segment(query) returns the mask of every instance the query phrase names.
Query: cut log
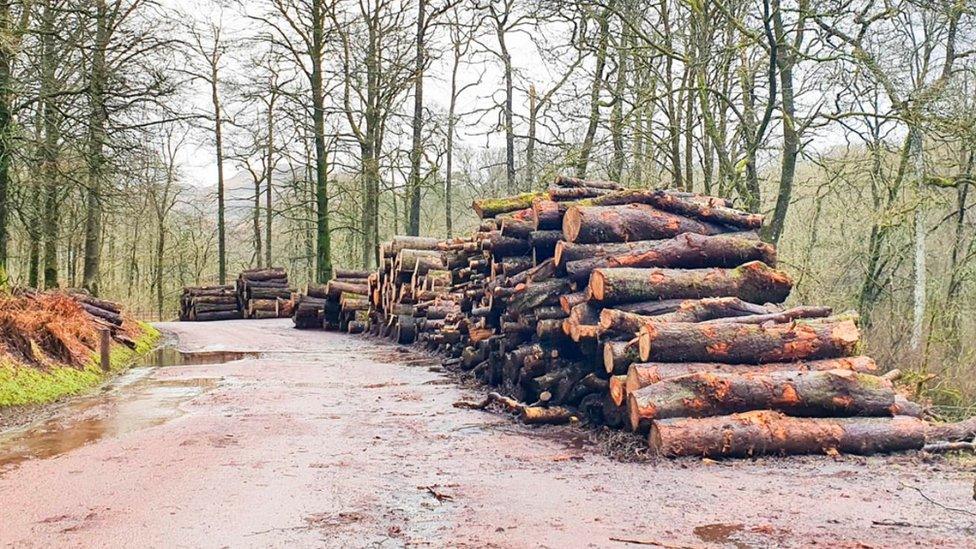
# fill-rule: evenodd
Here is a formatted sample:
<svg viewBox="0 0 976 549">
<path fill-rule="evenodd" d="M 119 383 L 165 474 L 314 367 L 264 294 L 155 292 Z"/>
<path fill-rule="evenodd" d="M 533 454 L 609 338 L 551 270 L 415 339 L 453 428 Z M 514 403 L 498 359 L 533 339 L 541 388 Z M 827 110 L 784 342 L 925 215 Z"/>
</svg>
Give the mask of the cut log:
<svg viewBox="0 0 976 549">
<path fill-rule="evenodd" d="M 929 424 L 915 417 L 818 419 L 791 417 L 775 411 L 756 411 L 739 414 L 707 418 L 659 420 L 652 423 L 648 444 L 655 453 L 666 456 L 746 457 L 767 454 L 793 455 L 830 453 L 835 452 L 866 455 L 889 452 L 922 449 L 927 442 L 938 440 L 942 433 L 947 432 L 954 436 L 962 434 L 961 440 L 971 439 L 976 433 L 972 420 L 943 426 Z"/>
<path fill-rule="evenodd" d="M 654 322 L 699 322 L 707 324 L 724 323 L 756 324 L 775 323 L 786 323 L 801 319 L 820 319 L 829 317 L 832 311 L 831 307 L 817 306 L 798 307 L 778 312 L 760 312 L 770 310 L 769 307 L 746 303 L 736 298 L 708 298 L 700 300 L 686 300 L 675 310 L 669 313 L 652 316 L 631 313 L 617 308 L 604 309 L 601 314 L 600 324 L 603 331 L 627 334 L 637 333 L 643 325 Z"/>
<path fill-rule="evenodd" d="M 692 233 L 685 233 L 668 240 L 652 241 L 641 241 L 641 246 L 633 246 L 631 250 L 622 254 L 614 254 L 602 257 L 594 256 L 565 263 L 567 273 L 574 281 L 585 282 L 596 268 L 611 268 L 628 267 L 639 268 L 660 267 L 693 269 L 711 267 L 735 267 L 751 261 L 761 261 L 771 266 L 775 265 L 776 258 L 775 247 L 764 242 L 744 239 L 731 236 L 708 236 Z"/>
<path fill-rule="evenodd" d="M 758 229 L 763 226 L 764 219 L 762 215 L 745 212 L 720 205 L 704 204 L 699 201 L 692 200 L 662 191 L 652 191 L 647 196 L 646 202 L 661 210 L 709 221 L 749 229 Z"/>
<path fill-rule="evenodd" d="M 337 268 L 333 270 L 333 277 L 336 279 L 366 279 L 371 275 L 371 271 L 362 270 L 344 269 Z"/>
<path fill-rule="evenodd" d="M 619 375 L 627 373 L 630 366 L 634 363 L 640 361 L 640 356 L 637 338 L 629 341 L 609 341 L 604 344 L 603 351 L 604 366 L 607 373 L 614 375 Z"/>
<path fill-rule="evenodd" d="M 615 375 L 610 377 L 609 382 L 609 395 L 611 400 L 615 406 L 622 406 L 626 403 L 627 389 L 626 385 L 627 375 Z"/>
<path fill-rule="evenodd" d="M 525 239 L 529 238 L 530 233 L 535 230 L 535 225 L 534 221 L 511 218 L 507 218 L 502 221 L 501 226 L 501 235 L 512 238 Z"/>
<path fill-rule="evenodd" d="M 491 251 L 492 255 L 496 257 L 519 256 L 527 254 L 531 252 L 531 244 L 528 238 L 514 238 L 503 236 L 499 231 L 491 233 L 485 244 L 487 249 Z"/>
<path fill-rule="evenodd" d="M 402 251 L 407 249 L 422 250 L 436 250 L 439 248 L 440 240 L 432 237 L 406 236 L 400 235 L 394 237 L 385 251 L 385 255 L 392 257 L 396 256 Z"/>
<path fill-rule="evenodd" d="M 206 313 L 200 313 L 196 314 L 193 320 L 200 321 L 216 321 L 238 319 L 243 319 L 243 312 L 234 310 L 236 311 L 229 311 Z"/>
<path fill-rule="evenodd" d="M 521 409 L 519 417 L 521 421 L 527 424 L 543 424 L 556 425 L 569 423 L 576 420 L 576 417 L 570 409 L 558 406 L 550 407 L 530 406 L 526 406 Z"/>
<path fill-rule="evenodd" d="M 566 187 L 564 188 L 557 187 L 548 189 L 549 199 L 557 201 L 571 201 L 602 196 L 610 193 L 612 190 L 589 187 Z"/>
<path fill-rule="evenodd" d="M 779 303 L 785 300 L 792 288 L 792 279 L 785 273 L 769 267 L 762 262 L 750 262 L 734 269 L 645 269 L 627 268 L 594 270 L 591 276 L 589 287 L 594 299 L 606 305 L 660 299 L 697 299 L 709 297 L 736 297 L 752 303 Z"/>
<path fill-rule="evenodd" d="M 672 238 L 682 233 L 695 233 L 705 235 L 715 235 L 730 231 L 722 226 L 662 211 L 644 204 L 628 204 L 621 206 L 573 206 L 567 209 L 563 219 L 563 232 L 566 240 L 579 243 L 618 242 Z"/>
<path fill-rule="evenodd" d="M 472 207 L 476 213 L 481 218 L 487 218 L 494 217 L 498 215 L 532 207 L 533 201 L 538 198 L 547 199 L 549 195 L 545 192 L 537 192 L 533 193 L 525 193 L 515 196 L 496 198 L 486 198 L 473 201 Z"/>
<path fill-rule="evenodd" d="M 710 324 L 724 322 L 731 322 L 745 324 L 786 323 L 801 319 L 821 319 L 829 317 L 832 313 L 832 308 L 825 306 L 801 306 L 774 313 L 759 314 L 722 318 L 716 318 L 703 321 L 703 323 Z M 848 313 L 851 315 L 856 315 L 856 313 Z"/>
<path fill-rule="evenodd" d="M 655 362 L 649 363 L 633 362 L 626 371 L 628 393 L 632 392 L 665 379 L 699 373 L 753 374 L 774 372 L 848 370 L 861 373 L 877 373 L 877 364 L 872 358 L 864 356 L 846 358 L 790 362 L 767 363 L 760 365 L 752 365 L 692 362 L 670 363 Z"/>
<path fill-rule="evenodd" d="M 890 382 L 880 377 L 846 370 L 824 371 L 792 371 L 744 374 L 714 373 L 699 373 L 665 379 L 628 394 L 628 410 L 632 428 L 636 430 L 643 421 L 679 417 L 704 417 L 737 413 L 760 409 L 771 409 L 797 416 L 892 416 L 895 409 L 895 393 Z"/>
<path fill-rule="evenodd" d="M 534 225 L 536 230 L 559 230 L 561 233 L 563 218 L 569 205 L 544 198 L 535 200 L 532 205 Z"/>
<path fill-rule="evenodd" d="M 344 293 L 360 295 L 364 296 L 368 295 L 368 285 L 353 284 L 338 280 L 332 280 L 327 285 L 326 296 L 332 299 L 337 299 Z"/>
<path fill-rule="evenodd" d="M 267 268 L 265 269 L 256 269 L 246 270 L 241 273 L 239 279 L 247 281 L 267 281 L 272 280 L 287 279 L 287 272 L 282 268 Z"/>
<path fill-rule="evenodd" d="M 856 354 L 860 338 L 859 330 L 853 320 L 843 320 L 838 322 L 812 322 L 798 321 L 792 324 L 761 325 L 726 323 L 714 324 L 657 322 L 644 325 L 641 329 L 639 337 L 641 362 L 716 362 L 736 364 L 753 364 L 847 357 Z"/>
<path fill-rule="evenodd" d="M 597 180 L 590 180 L 560 175 L 554 179 L 553 185 L 557 187 L 585 187 L 610 190 L 621 190 L 622 186 L 618 183 L 613 181 Z"/>
<path fill-rule="evenodd" d="M 85 302 L 79 302 L 78 304 L 90 315 L 105 321 L 115 326 L 121 326 L 123 323 L 123 319 L 121 315 L 115 312 L 103 309 Z"/>
</svg>

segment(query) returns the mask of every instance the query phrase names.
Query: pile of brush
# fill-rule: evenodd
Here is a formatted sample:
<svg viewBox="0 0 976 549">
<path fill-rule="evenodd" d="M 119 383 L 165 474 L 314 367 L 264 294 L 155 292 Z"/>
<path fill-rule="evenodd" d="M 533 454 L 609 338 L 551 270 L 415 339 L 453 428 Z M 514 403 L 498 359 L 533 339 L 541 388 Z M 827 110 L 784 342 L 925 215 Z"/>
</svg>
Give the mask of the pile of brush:
<svg viewBox="0 0 976 549">
<path fill-rule="evenodd" d="M 366 288 L 338 295 L 341 314 L 355 313 L 345 324 L 323 315 L 323 327 L 385 335 L 401 343 L 416 343 L 449 356 L 445 364 L 468 372 L 511 396 L 495 396 L 531 423 L 562 423 L 576 418 L 632 430 L 646 437 L 651 448 L 662 455 L 735 456 L 832 452 L 869 453 L 919 448 L 934 440 L 958 440 L 976 435 L 976 421 L 937 426 L 920 419 L 922 408 L 897 394 L 892 383 L 898 372 L 880 375 L 873 359 L 859 355 L 860 335 L 856 313 L 835 314 L 827 307 L 784 307 L 794 282 L 776 267 L 776 249 L 758 238 L 763 216 L 736 210 L 726 199 L 670 190 L 628 190 L 610 182 L 559 177 L 548 191 L 473 203 L 483 223 L 472 237 L 444 240 L 399 236 L 381 246 L 382 266 L 366 278 Z"/>
</svg>

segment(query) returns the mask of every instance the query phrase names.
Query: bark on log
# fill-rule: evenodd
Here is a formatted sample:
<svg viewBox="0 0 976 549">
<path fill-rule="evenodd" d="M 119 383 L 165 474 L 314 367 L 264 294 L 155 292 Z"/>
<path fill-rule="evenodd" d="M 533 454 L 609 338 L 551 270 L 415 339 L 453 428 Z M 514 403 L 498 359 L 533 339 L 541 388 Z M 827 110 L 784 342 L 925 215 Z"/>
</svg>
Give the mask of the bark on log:
<svg viewBox="0 0 976 549">
<path fill-rule="evenodd" d="M 601 257 L 597 256 L 566 262 L 567 275 L 576 282 L 585 282 L 596 268 L 612 268 L 629 267 L 638 268 L 661 267 L 692 269 L 712 267 L 735 267 L 751 261 L 761 261 L 771 266 L 775 266 L 776 258 L 775 248 L 768 243 L 721 235 L 717 236 L 708 236 L 692 233 L 683 233 L 671 239 L 660 241 L 640 241 L 641 245 L 632 247 L 629 252 Z"/>
<path fill-rule="evenodd" d="M 238 280 L 247 281 L 263 281 L 287 279 L 287 272 L 282 268 L 268 268 L 266 269 L 258 269 L 246 270 L 241 273 Z"/>
<path fill-rule="evenodd" d="M 345 293 L 367 296 L 368 294 L 368 285 L 351 284 L 338 280 L 332 280 L 327 285 L 326 296 L 332 299 L 339 299 L 342 294 Z"/>
<path fill-rule="evenodd" d="M 512 238 L 504 236 L 503 236 L 500 231 L 491 233 L 486 243 L 486 248 L 491 251 L 491 254 L 496 257 L 515 256 L 520 256 L 530 253 L 531 249 L 531 244 L 527 238 Z"/>
<path fill-rule="evenodd" d="M 758 229 L 762 227 L 765 218 L 759 214 L 750 213 L 719 205 L 711 205 L 684 198 L 668 193 L 660 191 L 651 191 L 647 196 L 647 203 L 659 209 L 670 212 L 695 218 L 748 229 Z"/>
<path fill-rule="evenodd" d="M 337 268 L 333 270 L 333 277 L 336 279 L 365 279 L 369 277 L 372 271 L 361 270 L 345 269 Z"/>
<path fill-rule="evenodd" d="M 612 190 L 589 187 L 564 187 L 566 188 L 554 187 L 547 190 L 550 199 L 556 201 L 574 201 L 582 199 L 593 198 L 609 194 Z"/>
<path fill-rule="evenodd" d="M 892 416 L 895 409 L 895 393 L 890 382 L 880 377 L 846 370 L 800 372 L 796 371 L 743 374 L 705 372 L 665 379 L 628 394 L 628 409 L 632 428 L 636 430 L 643 421 L 679 417 L 704 417 L 767 409 L 776 410 L 796 416 Z"/>
<path fill-rule="evenodd" d="M 498 215 L 524 209 L 531 207 L 534 199 L 541 198 L 548 198 L 547 192 L 535 192 L 533 193 L 525 193 L 515 196 L 508 197 L 480 199 L 473 202 L 472 207 L 480 219 L 494 217 Z"/>
<path fill-rule="evenodd" d="M 644 204 L 628 204 L 621 206 L 571 206 L 563 217 L 563 232 L 566 240 L 579 243 L 618 242 L 672 238 L 682 233 L 695 233 L 705 235 L 716 235 L 730 231 L 719 225 L 701 221 L 662 211 Z"/>
<path fill-rule="evenodd" d="M 746 303 L 736 298 L 707 298 L 700 300 L 686 300 L 675 310 L 669 313 L 652 316 L 631 313 L 617 308 L 604 309 L 601 314 L 600 324 L 602 329 L 607 332 L 630 334 L 638 332 L 643 325 L 655 322 L 700 322 L 705 324 L 728 323 L 751 324 L 786 323 L 801 319 L 823 319 L 829 317 L 832 311 L 831 307 L 819 306 L 796 307 L 784 311 L 764 313 L 760 311 L 769 311 L 768 307 Z"/>
<path fill-rule="evenodd" d="M 793 282 L 786 273 L 771 268 L 760 262 L 751 262 L 733 269 L 639 269 L 631 268 L 609 269 L 595 269 L 591 275 L 589 287 L 594 299 L 606 305 L 660 299 L 697 299 L 709 297 L 736 297 L 752 303 L 783 302 L 791 291 Z"/>
<path fill-rule="evenodd" d="M 437 250 L 441 240 L 431 237 L 407 236 L 399 235 L 392 238 L 389 246 L 384 253 L 390 257 L 394 257 L 402 251 L 407 249 L 424 250 Z"/>
<path fill-rule="evenodd" d="M 193 320 L 198 321 L 215 321 L 239 319 L 243 319 L 243 313 L 240 311 L 227 311 L 223 312 L 203 313 L 196 314 Z"/>
<path fill-rule="evenodd" d="M 557 187 L 585 187 L 610 190 L 621 190 L 622 186 L 618 182 L 603 180 L 590 180 L 560 175 L 554 179 L 553 185 Z"/>
<path fill-rule="evenodd" d="M 528 239 L 531 232 L 535 230 L 535 223 L 531 220 L 524 220 L 512 218 L 507 218 L 502 221 L 501 226 L 501 235 L 512 238 L 524 239 Z"/>
<path fill-rule="evenodd" d="M 660 243 L 660 239 L 626 242 L 584 243 L 577 243 L 562 241 L 558 243 L 554 255 L 557 265 L 561 266 L 569 262 L 592 258 L 600 258 L 617 255 L 625 255 L 638 252 L 645 249 L 652 248 Z M 757 232 L 752 231 L 722 233 L 723 237 L 756 242 L 760 240 Z"/>
<path fill-rule="evenodd" d="M 902 416 L 891 418 L 852 418 L 826 419 L 790 417 L 776 411 L 756 411 L 740 414 L 707 418 L 662 420 L 653 422 L 648 442 L 652 450 L 663 456 L 745 457 L 768 454 L 792 455 L 829 453 L 834 452 L 865 455 L 889 452 L 922 449 L 927 442 L 936 441 L 943 431 L 955 435 L 964 434 L 963 440 L 973 437 L 976 431 L 971 420 L 944 426 L 929 424 L 917 418 Z"/>
<path fill-rule="evenodd" d="M 649 363 L 633 362 L 626 371 L 626 383 L 628 392 L 635 392 L 642 388 L 666 379 L 699 373 L 751 374 L 796 371 L 811 371 L 848 370 L 861 373 L 877 373 L 877 364 L 871 357 L 863 356 L 846 358 L 791 362 L 768 363 L 760 365 L 752 365 L 691 362 L 673 363 L 653 362 Z"/>
<path fill-rule="evenodd" d="M 715 324 L 683 323 L 654 323 L 643 325 L 639 337 L 640 354 L 642 362 L 718 362 L 736 364 L 753 364 L 847 357 L 855 354 L 860 340 L 859 330 L 852 320 L 845 320 L 838 322 L 803 322 L 765 326 L 746 324 L 725 323 Z"/>
<path fill-rule="evenodd" d="M 536 230 L 562 230 L 563 218 L 568 207 L 567 203 L 561 203 L 544 198 L 535 200 L 532 205 L 534 226 Z"/>
<path fill-rule="evenodd" d="M 123 324 L 123 320 L 120 314 L 94 306 L 84 302 L 79 302 L 79 305 L 90 315 L 103 320 L 115 326 L 120 326 Z"/>
</svg>

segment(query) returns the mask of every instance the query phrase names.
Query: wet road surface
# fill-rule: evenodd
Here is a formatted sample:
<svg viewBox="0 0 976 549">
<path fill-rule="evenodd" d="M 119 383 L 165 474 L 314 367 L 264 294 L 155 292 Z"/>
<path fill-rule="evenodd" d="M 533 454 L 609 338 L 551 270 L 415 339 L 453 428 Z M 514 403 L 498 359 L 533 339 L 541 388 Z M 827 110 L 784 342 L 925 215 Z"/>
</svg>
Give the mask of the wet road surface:
<svg viewBox="0 0 976 549">
<path fill-rule="evenodd" d="M 639 547 L 896 547 L 917 546 L 976 547 L 976 506 L 971 469 L 946 460 L 923 461 L 919 456 L 768 459 L 712 463 L 695 460 L 625 463 L 607 459 L 585 435 L 570 428 L 526 429 L 497 414 L 452 408 L 453 402 L 479 398 L 429 368 L 437 362 L 388 344 L 343 335 L 293 330 L 288 320 L 159 325 L 185 350 L 210 353 L 160 356 L 170 366 L 134 369 L 95 395 L 71 401 L 30 429 L 0 434 L 0 545 L 20 547 L 263 547 L 276 546 L 359 547 Z"/>
</svg>

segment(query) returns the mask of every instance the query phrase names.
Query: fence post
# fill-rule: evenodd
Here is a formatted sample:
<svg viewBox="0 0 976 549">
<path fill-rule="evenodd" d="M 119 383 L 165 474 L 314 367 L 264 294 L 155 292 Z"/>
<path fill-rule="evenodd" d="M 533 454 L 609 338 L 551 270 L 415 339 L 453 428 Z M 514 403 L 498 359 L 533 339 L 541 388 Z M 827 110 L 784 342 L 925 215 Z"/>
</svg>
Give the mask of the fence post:
<svg viewBox="0 0 976 549">
<path fill-rule="evenodd" d="M 110 357 L 111 343 L 111 330 L 107 328 L 100 328 L 100 364 L 103 371 L 109 371 L 111 367 Z"/>
</svg>

